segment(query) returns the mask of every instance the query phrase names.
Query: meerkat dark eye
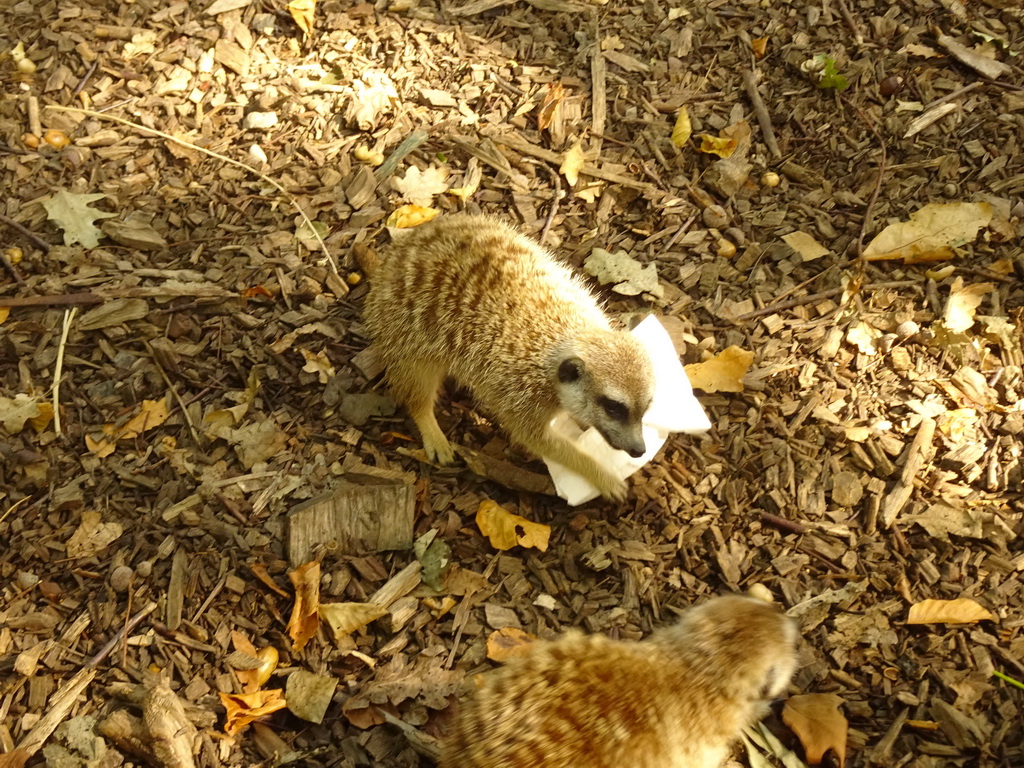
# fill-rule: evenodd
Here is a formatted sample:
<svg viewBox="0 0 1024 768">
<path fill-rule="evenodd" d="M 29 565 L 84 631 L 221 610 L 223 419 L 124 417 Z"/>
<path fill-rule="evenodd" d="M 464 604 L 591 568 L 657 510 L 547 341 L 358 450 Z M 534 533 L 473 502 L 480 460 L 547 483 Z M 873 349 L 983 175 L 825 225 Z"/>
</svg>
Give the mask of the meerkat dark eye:
<svg viewBox="0 0 1024 768">
<path fill-rule="evenodd" d="M 597 401 L 600 406 L 611 419 L 622 422 L 628 421 L 629 413 L 627 406 L 623 403 L 606 397 L 602 397 Z"/>
</svg>

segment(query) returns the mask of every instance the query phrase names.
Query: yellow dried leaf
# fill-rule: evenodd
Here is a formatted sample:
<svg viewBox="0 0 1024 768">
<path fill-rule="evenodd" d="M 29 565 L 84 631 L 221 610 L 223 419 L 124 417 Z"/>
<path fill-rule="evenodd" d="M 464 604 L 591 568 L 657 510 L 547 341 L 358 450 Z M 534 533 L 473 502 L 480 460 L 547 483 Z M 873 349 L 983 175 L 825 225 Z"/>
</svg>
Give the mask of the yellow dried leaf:
<svg viewBox="0 0 1024 768">
<path fill-rule="evenodd" d="M 349 603 L 337 603 L 321 604 L 319 608 L 319 615 L 328 625 L 331 630 L 336 644 L 340 644 L 342 639 L 386 614 L 388 610 L 381 606 L 371 603 Z"/>
<path fill-rule="evenodd" d="M 336 375 L 336 370 L 328 358 L 324 350 L 314 353 L 305 349 L 299 349 L 305 360 L 305 364 L 302 370 L 308 373 L 317 373 L 320 384 L 325 384 Z"/>
<path fill-rule="evenodd" d="M 1004 276 L 1009 275 L 1014 273 L 1015 269 L 1013 260 L 1010 258 L 1002 258 L 992 263 L 988 268 L 989 271 Z"/>
<path fill-rule="evenodd" d="M 4 323 L 8 318 L 10 314 L 10 307 L 0 307 L 0 324 Z"/>
<path fill-rule="evenodd" d="M 994 615 L 971 598 L 961 598 L 953 600 L 925 600 L 910 606 L 907 624 L 931 624 L 935 623 L 950 624 L 967 624 L 985 620 L 997 620 Z"/>
<path fill-rule="evenodd" d="M 769 37 L 764 37 L 756 38 L 751 40 L 751 47 L 756 59 L 762 59 L 766 53 L 767 45 L 769 41 Z"/>
<path fill-rule="evenodd" d="M 390 228 L 401 229 L 415 227 L 430 221 L 440 214 L 440 210 L 433 208 L 410 204 L 399 206 L 389 217 L 384 225 Z"/>
<path fill-rule="evenodd" d="M 752 364 L 755 355 L 734 345 L 705 361 L 685 366 L 685 371 L 693 388 L 702 390 L 707 393 L 724 392 L 742 392 L 744 388 L 742 381 Z"/>
<path fill-rule="evenodd" d="M 36 432 L 40 432 L 44 431 L 53 419 L 54 411 L 52 403 L 48 402 L 40 402 L 38 405 L 38 412 L 37 416 L 30 418 L 29 422 Z"/>
<path fill-rule="evenodd" d="M 514 627 L 504 627 L 491 633 L 487 640 L 487 658 L 495 661 L 502 662 L 508 659 L 525 655 L 531 644 L 536 640 L 536 636 Z"/>
<path fill-rule="evenodd" d="M 566 151 L 559 169 L 559 172 L 563 174 L 570 185 L 574 187 L 578 180 L 579 173 L 585 163 L 585 157 L 582 149 L 581 142 L 577 141 Z"/>
<path fill-rule="evenodd" d="M 690 140 L 692 133 L 691 121 L 686 107 L 684 106 L 680 110 L 671 135 L 671 140 L 673 144 L 679 147 L 685 146 Z"/>
<path fill-rule="evenodd" d="M 235 735 L 251 722 L 287 707 L 282 688 L 239 694 L 229 694 L 217 692 L 227 713 L 224 726 L 225 733 L 230 736 Z"/>
<path fill-rule="evenodd" d="M 492 546 L 499 550 L 508 550 L 515 546 L 534 547 L 543 552 L 547 549 L 550 533 L 550 526 L 533 522 L 509 512 L 493 501 L 485 500 L 480 506 L 476 515 L 476 522 L 482 534 L 487 536 Z"/>
<path fill-rule="evenodd" d="M 701 144 L 698 150 L 703 153 L 710 154 L 714 154 L 724 159 L 730 157 L 738 146 L 738 142 L 734 138 L 712 136 L 708 134 L 700 134 Z"/>
<path fill-rule="evenodd" d="M 873 355 L 877 352 L 874 342 L 882 333 L 862 320 L 850 326 L 846 336 L 846 340 L 857 347 L 862 354 Z"/>
<path fill-rule="evenodd" d="M 317 560 L 303 564 L 289 573 L 296 595 L 291 616 L 289 620 L 287 630 L 293 642 L 293 651 L 298 653 L 317 632 L 319 625 L 319 597 L 320 565 Z"/>
<path fill-rule="evenodd" d="M 290 0 L 287 6 L 288 10 L 296 24 L 302 31 L 305 37 L 312 35 L 315 22 L 315 16 L 316 0 Z"/>
<path fill-rule="evenodd" d="M 976 311 L 985 295 L 992 291 L 996 285 L 992 283 L 979 283 L 965 286 L 962 277 L 957 277 L 951 287 L 949 296 L 943 314 L 943 325 L 950 331 L 954 333 L 962 333 L 968 330 L 974 324 Z"/>
<path fill-rule="evenodd" d="M 102 426 L 103 437 L 95 439 L 87 435 L 86 442 L 87 448 L 101 458 L 109 455 L 114 452 L 117 441 L 137 438 L 147 431 L 163 424 L 170 415 L 165 400 L 143 400 L 139 412 L 123 425 L 107 424 Z"/>
<path fill-rule="evenodd" d="M 87 510 L 82 512 L 80 525 L 68 540 L 66 547 L 66 553 L 69 558 L 90 557 L 98 553 L 119 538 L 123 532 L 123 526 L 117 522 L 103 523 L 101 513 L 91 510 Z"/>
<path fill-rule="evenodd" d="M 786 725 L 796 734 L 804 748 L 807 760 L 810 765 L 819 765 L 827 752 L 832 751 L 836 757 L 841 768 L 845 762 L 848 727 L 848 721 L 840 710 L 843 700 L 837 694 L 807 694 L 792 697 L 786 701 L 782 713 L 782 718 Z"/>
<path fill-rule="evenodd" d="M 977 237 L 978 231 L 988 225 L 993 215 L 990 203 L 932 203 L 911 214 L 909 221 L 892 224 L 879 233 L 864 250 L 863 256 L 869 260 L 884 260 L 901 258 L 907 263 L 945 260 L 953 257 L 953 248 L 972 242 Z"/>
<path fill-rule="evenodd" d="M 561 82 L 553 82 L 548 84 L 548 89 L 538 114 L 538 128 L 543 131 L 550 125 L 554 118 L 556 112 L 565 96 L 564 87 Z"/>
</svg>

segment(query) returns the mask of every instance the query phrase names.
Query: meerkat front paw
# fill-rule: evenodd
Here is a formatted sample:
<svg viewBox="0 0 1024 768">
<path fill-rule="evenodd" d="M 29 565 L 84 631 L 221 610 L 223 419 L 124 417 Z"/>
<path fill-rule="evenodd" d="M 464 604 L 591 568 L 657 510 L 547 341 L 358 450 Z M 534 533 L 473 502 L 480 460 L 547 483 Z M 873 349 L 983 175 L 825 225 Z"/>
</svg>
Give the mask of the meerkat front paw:
<svg viewBox="0 0 1024 768">
<path fill-rule="evenodd" d="M 455 458 L 455 453 L 449 441 L 442 434 L 438 440 L 437 438 L 430 440 L 424 439 L 424 447 L 428 460 L 440 465 L 447 465 L 453 463 Z"/>
<path fill-rule="evenodd" d="M 628 482 L 604 471 L 594 484 L 598 489 L 603 497 L 613 502 L 620 503 L 626 500 L 628 492 Z"/>
</svg>

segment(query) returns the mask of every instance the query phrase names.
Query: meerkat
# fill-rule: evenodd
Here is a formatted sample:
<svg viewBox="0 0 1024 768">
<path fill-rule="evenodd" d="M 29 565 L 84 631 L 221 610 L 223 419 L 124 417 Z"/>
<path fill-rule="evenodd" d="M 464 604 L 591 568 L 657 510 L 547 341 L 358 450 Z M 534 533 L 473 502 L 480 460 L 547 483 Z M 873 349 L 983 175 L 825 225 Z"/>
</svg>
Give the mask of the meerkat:
<svg viewBox="0 0 1024 768">
<path fill-rule="evenodd" d="M 440 768 L 718 768 L 728 756 L 730 743 L 748 726 L 767 714 L 769 700 L 783 693 L 795 669 L 798 633 L 795 623 L 770 604 L 753 597 L 732 595 L 716 598 L 686 611 L 676 624 L 659 630 L 643 641 L 619 641 L 573 632 L 555 640 L 534 642 L 522 657 L 514 658 L 498 669 L 478 676 L 442 746 Z"/>
<path fill-rule="evenodd" d="M 574 274 L 543 247 L 508 224 L 487 216 L 459 214 L 441 217 L 405 233 L 381 257 L 372 272 L 363 318 L 386 367 L 386 378 L 397 400 L 404 404 L 417 426 L 428 458 L 444 465 L 454 460 L 454 451 L 435 418 L 435 402 L 444 380 L 450 376 L 473 393 L 476 402 L 502 426 L 513 441 L 535 455 L 556 461 L 588 479 L 607 498 L 622 501 L 627 484 L 550 427 L 551 420 L 564 409 L 583 427 L 594 426 L 611 446 L 638 457 L 646 453 L 641 422 L 653 398 L 654 374 L 650 356 L 631 333 L 614 327 L 592 294 Z"/>
</svg>

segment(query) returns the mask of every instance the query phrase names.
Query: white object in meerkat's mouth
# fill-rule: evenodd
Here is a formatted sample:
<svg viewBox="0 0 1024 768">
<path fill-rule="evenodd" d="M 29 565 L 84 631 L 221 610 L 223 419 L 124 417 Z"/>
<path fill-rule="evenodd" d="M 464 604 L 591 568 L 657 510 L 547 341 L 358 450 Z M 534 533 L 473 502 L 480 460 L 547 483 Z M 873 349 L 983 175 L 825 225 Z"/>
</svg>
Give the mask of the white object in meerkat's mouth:
<svg viewBox="0 0 1024 768">
<path fill-rule="evenodd" d="M 711 424 L 693 391 L 668 332 L 656 316 L 650 315 L 632 330 L 647 350 L 653 362 L 655 377 L 655 390 L 651 406 L 643 419 L 643 434 L 646 453 L 637 459 L 609 445 L 595 428 L 581 431 L 568 414 L 561 414 L 551 421 L 552 428 L 575 442 L 579 448 L 597 460 L 605 468 L 624 480 L 654 458 L 671 433 L 701 434 L 710 430 Z M 598 497 L 599 492 L 588 480 L 556 462 L 544 458 L 558 494 L 573 507 Z"/>
</svg>

